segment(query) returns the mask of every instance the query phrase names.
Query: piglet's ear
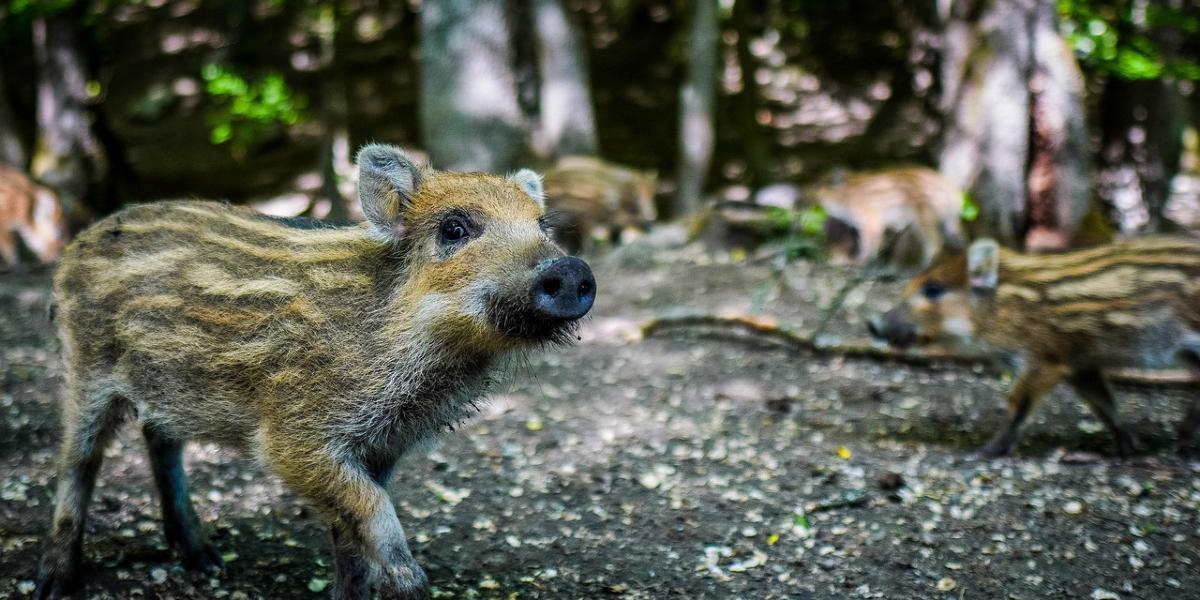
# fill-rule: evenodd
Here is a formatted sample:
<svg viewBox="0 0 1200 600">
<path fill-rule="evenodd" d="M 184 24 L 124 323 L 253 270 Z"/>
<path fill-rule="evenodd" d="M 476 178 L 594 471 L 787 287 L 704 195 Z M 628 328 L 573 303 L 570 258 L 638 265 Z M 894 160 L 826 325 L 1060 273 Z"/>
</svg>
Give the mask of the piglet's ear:
<svg viewBox="0 0 1200 600">
<path fill-rule="evenodd" d="M 364 214 L 373 234 L 388 241 L 398 241 L 404 235 L 404 215 L 421 184 L 421 171 L 398 147 L 379 144 L 370 144 L 362 148 L 357 155 L 359 174 L 358 193 Z"/>
<path fill-rule="evenodd" d="M 514 182 L 525 192 L 536 201 L 541 208 L 545 209 L 545 203 L 544 192 L 541 175 L 529 169 L 523 169 L 507 177 Z"/>
<path fill-rule="evenodd" d="M 999 250 L 997 242 L 991 239 L 982 239 L 971 244 L 967 252 L 967 271 L 969 285 L 973 291 L 988 293 L 994 290 L 998 284 Z"/>
</svg>

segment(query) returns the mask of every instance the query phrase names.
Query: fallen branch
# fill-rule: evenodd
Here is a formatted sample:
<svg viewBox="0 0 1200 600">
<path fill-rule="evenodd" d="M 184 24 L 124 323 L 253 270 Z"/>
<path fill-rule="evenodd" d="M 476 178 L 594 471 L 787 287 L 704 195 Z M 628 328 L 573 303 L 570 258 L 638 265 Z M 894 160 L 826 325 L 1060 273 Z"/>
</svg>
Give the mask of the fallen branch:
<svg viewBox="0 0 1200 600">
<path fill-rule="evenodd" d="M 954 364 L 992 371 L 997 363 L 992 356 L 930 351 L 909 351 L 858 343 L 820 344 L 812 337 L 780 325 L 772 319 L 742 315 L 719 315 L 701 314 L 672 317 L 658 317 L 645 322 L 640 329 L 643 339 L 668 329 L 696 327 L 733 329 L 757 338 L 768 340 L 793 350 L 818 354 L 898 362 L 916 366 L 931 366 L 941 364 Z M 1104 371 L 1111 380 L 1118 383 L 1140 385 L 1173 385 L 1200 384 L 1200 376 L 1185 370 L 1114 369 Z"/>
</svg>

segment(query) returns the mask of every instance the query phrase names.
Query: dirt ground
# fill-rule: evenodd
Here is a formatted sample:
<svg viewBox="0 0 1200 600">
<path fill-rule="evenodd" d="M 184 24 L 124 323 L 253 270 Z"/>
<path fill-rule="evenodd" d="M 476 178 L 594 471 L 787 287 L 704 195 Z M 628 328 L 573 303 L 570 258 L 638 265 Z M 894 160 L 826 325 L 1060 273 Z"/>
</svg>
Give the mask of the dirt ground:
<svg viewBox="0 0 1200 600">
<path fill-rule="evenodd" d="M 1138 434 L 1144 451 L 1125 463 L 1112 458 L 1108 434 L 1070 393 L 1060 388 L 1031 418 L 1016 458 L 986 462 L 969 456 L 1002 422 L 1006 380 L 960 366 L 919 367 L 790 351 L 737 335 L 679 330 L 639 339 L 638 324 L 657 315 L 733 312 L 770 315 L 800 330 L 813 331 L 825 306 L 853 271 L 807 262 L 793 263 L 773 280 L 770 267 L 719 264 L 691 250 L 659 251 L 642 245 L 595 262 L 601 292 L 579 346 L 535 355 L 473 421 L 429 454 L 407 458 L 392 491 L 414 553 L 427 571 L 437 598 L 1200 598 L 1200 463 L 1175 454 L 1173 428 L 1195 389 L 1120 387 L 1121 416 Z M 247 458 L 207 445 L 190 445 L 187 459 L 196 506 L 229 564 L 223 575 L 186 573 L 166 549 L 141 439 L 127 426 L 108 454 L 90 512 L 85 547 L 87 598 L 295 598 L 325 596 L 332 574 L 329 543 L 319 517 Z M 56 404 L 59 364 L 45 318 L 49 277 L 38 274 L 0 276 L 0 598 L 28 596 L 51 506 L 55 448 L 59 435 Z M 872 280 L 854 290 L 828 330 L 832 337 L 861 338 L 863 313 L 887 304 L 901 282 Z"/>
</svg>

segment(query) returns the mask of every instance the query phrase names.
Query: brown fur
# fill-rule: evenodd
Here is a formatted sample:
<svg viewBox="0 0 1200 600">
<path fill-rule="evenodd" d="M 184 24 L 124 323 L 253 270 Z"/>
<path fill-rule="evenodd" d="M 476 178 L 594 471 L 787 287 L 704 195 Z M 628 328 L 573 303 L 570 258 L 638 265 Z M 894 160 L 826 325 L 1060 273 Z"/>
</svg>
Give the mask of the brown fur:
<svg viewBox="0 0 1200 600">
<path fill-rule="evenodd" d="M 998 348 L 1014 352 L 1023 357 L 1025 366 L 1009 397 L 1011 424 L 984 449 L 990 454 L 1007 454 L 1016 440 L 1020 424 L 1039 398 L 1066 379 L 1112 430 L 1122 454 L 1132 451 L 1133 438 L 1117 424 L 1114 404 L 1100 371 L 1115 367 L 1164 367 L 1179 355 L 1189 365 L 1200 370 L 1200 242 L 1185 238 L 1148 237 L 1058 255 L 1025 255 L 999 249 L 996 284 L 971 287 L 969 258 L 959 253 L 945 256 L 912 281 L 905 290 L 905 300 L 872 327 L 891 342 L 952 343 L 976 338 Z M 1193 407 L 1181 428 L 1182 437 L 1190 437 L 1200 423 L 1200 407 Z"/>
<path fill-rule="evenodd" d="M 394 462 L 401 454 L 467 417 L 498 366 L 514 351 L 566 337 L 569 323 L 535 339 L 520 339 L 503 331 L 505 298 L 521 303 L 540 265 L 563 255 L 544 230 L 537 176 L 525 171 L 511 178 L 417 170 L 394 148 L 373 145 L 360 152 L 360 196 L 369 222 L 355 226 L 302 228 L 240 208 L 209 202 L 172 202 L 129 207 L 86 230 L 67 248 L 53 285 L 67 374 L 60 487 L 50 546 L 43 564 L 42 593 L 53 595 L 67 588 L 76 571 L 84 508 L 105 441 L 119 420 L 133 413 L 146 425 L 148 439 L 169 450 L 159 474 L 168 538 L 190 565 L 217 566 L 220 560 L 199 530 L 188 502 L 181 469 L 170 470 L 184 439 L 210 440 L 252 454 L 326 514 L 333 529 L 338 570 L 337 597 L 364 597 L 368 560 L 382 567 L 384 592 L 416 597 L 426 594 L 424 575 L 409 552 L 385 486 Z M 439 241 L 439 228 L 448 215 L 463 215 L 479 232 L 460 248 Z M 167 499 L 182 496 L 185 508 L 171 507 Z"/>
<path fill-rule="evenodd" d="M 12 268 L 19 264 L 19 254 L 14 235 L 18 235 L 44 265 L 56 261 L 67 242 L 67 221 L 56 194 L 50 189 L 35 182 L 24 173 L 11 167 L 0 165 L 0 260 Z"/>
<path fill-rule="evenodd" d="M 652 171 L 639 171 L 591 157 L 574 156 L 561 159 L 554 167 L 545 173 L 545 188 L 549 210 L 562 213 L 564 219 L 557 237 L 567 250 L 574 252 L 591 249 L 595 240 L 599 239 L 608 244 L 627 234 L 635 234 L 658 218 L 654 200 L 658 175 Z"/>
<path fill-rule="evenodd" d="M 962 207 L 962 192 L 935 171 L 925 167 L 901 167 L 877 171 L 857 173 L 815 188 L 814 196 L 829 216 L 827 231 L 835 261 L 864 264 L 878 256 L 883 249 L 885 236 L 900 235 L 908 231 L 916 235 L 922 254 L 918 264 L 925 266 L 945 245 L 960 246 L 963 239 L 959 215 Z"/>
</svg>

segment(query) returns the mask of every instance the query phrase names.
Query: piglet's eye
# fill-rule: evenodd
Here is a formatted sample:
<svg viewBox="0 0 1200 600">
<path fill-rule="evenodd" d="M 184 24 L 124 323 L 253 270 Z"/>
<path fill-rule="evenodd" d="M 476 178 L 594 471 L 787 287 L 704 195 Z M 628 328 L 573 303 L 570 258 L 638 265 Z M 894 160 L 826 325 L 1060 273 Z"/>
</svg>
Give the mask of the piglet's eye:
<svg viewBox="0 0 1200 600">
<path fill-rule="evenodd" d="M 929 300 L 936 300 L 945 294 L 945 288 L 941 283 L 934 281 L 929 281 L 924 284 L 921 289 L 921 293 Z"/>
<path fill-rule="evenodd" d="M 458 219 L 451 218 L 446 220 L 441 223 L 440 232 L 442 241 L 446 243 L 456 243 L 466 238 L 468 234 L 467 230 L 463 223 Z"/>
</svg>

